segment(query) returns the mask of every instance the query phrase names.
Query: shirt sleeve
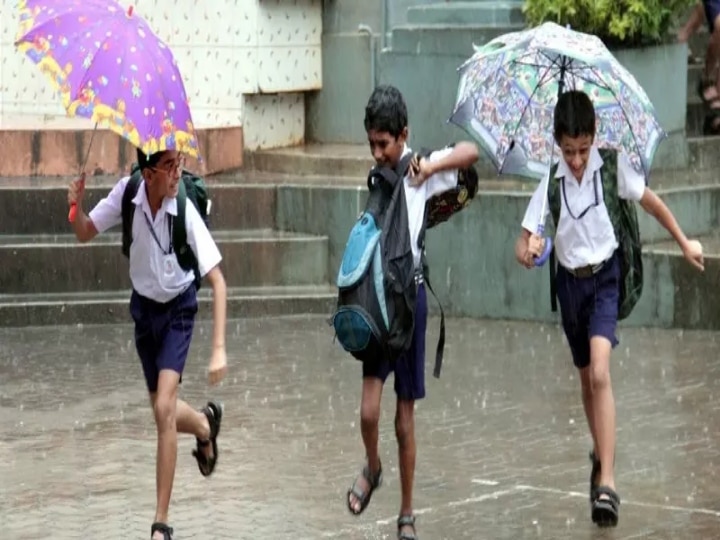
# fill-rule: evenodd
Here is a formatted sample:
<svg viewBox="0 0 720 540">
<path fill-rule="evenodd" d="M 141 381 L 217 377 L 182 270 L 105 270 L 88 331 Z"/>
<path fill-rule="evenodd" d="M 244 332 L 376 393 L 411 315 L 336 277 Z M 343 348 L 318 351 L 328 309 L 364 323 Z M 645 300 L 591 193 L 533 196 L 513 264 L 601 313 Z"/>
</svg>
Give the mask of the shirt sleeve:
<svg viewBox="0 0 720 540">
<path fill-rule="evenodd" d="M 617 172 L 618 194 L 619 197 L 626 200 L 640 201 L 645 191 L 646 184 L 644 175 L 638 172 L 634 169 L 626 155 L 621 152 L 617 152 Z"/>
<path fill-rule="evenodd" d="M 99 233 L 104 232 L 113 227 L 119 225 L 122 221 L 122 200 L 124 192 L 129 180 L 129 176 L 118 181 L 106 197 L 99 201 L 90 212 L 88 216 Z"/>
<path fill-rule="evenodd" d="M 541 181 L 531 197 L 530 201 L 527 207 L 522 223 L 522 228 L 533 234 L 537 234 L 538 230 L 538 225 L 545 224 L 550 213 L 549 205 L 547 202 L 547 189 L 549 176 L 546 176 L 544 181 Z M 543 206 L 544 201 L 544 211 Z"/>
<path fill-rule="evenodd" d="M 203 277 L 211 270 L 221 262 L 222 258 L 218 248 L 209 231 L 196 208 L 189 200 L 186 207 L 186 220 L 187 240 L 197 259 L 200 275 Z"/>
<path fill-rule="evenodd" d="M 438 194 L 453 188 L 457 186 L 458 178 L 458 169 L 452 169 L 439 172 L 434 174 L 425 182 L 426 188 L 426 199 L 429 199 Z M 452 148 L 449 147 L 438 151 L 432 152 L 429 157 L 430 162 L 436 162 L 447 156 L 452 152 Z"/>
</svg>

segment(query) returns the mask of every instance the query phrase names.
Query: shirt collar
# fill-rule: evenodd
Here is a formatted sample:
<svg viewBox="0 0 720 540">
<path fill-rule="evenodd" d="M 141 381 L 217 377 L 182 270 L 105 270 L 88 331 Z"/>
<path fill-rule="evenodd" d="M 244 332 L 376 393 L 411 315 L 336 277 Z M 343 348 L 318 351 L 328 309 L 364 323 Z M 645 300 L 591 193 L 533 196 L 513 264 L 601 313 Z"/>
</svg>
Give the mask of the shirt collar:
<svg viewBox="0 0 720 540">
<path fill-rule="evenodd" d="M 136 194 L 132 201 L 136 206 L 140 206 L 149 212 L 150 210 L 149 204 L 147 198 L 144 179 L 142 180 L 139 186 Z M 171 198 L 165 197 L 161 205 L 160 210 L 173 216 L 177 216 L 177 200 L 175 197 Z"/>
<path fill-rule="evenodd" d="M 583 177 L 592 176 L 597 170 L 601 169 L 604 162 L 597 148 L 594 144 L 590 150 L 587 165 Z M 557 169 L 555 176 L 556 178 L 573 177 L 573 174 L 563 157 L 560 157 Z"/>
</svg>

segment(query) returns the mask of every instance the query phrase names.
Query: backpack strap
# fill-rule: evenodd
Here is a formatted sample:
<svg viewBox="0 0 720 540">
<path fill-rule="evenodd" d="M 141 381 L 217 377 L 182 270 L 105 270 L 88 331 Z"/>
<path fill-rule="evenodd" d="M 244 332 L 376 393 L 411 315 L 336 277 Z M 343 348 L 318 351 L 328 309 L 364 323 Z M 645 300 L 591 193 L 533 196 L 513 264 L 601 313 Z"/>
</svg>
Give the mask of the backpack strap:
<svg viewBox="0 0 720 540">
<path fill-rule="evenodd" d="M 142 176 L 139 170 L 134 167 L 132 173 L 123 193 L 121 205 L 122 229 L 122 252 L 124 256 L 129 258 L 130 248 L 132 241 L 132 230 L 135 211 L 135 206 L 132 202 L 137 193 L 142 180 Z"/>
<path fill-rule="evenodd" d="M 441 317 L 439 336 L 436 348 L 436 354 L 433 372 L 434 377 L 439 378 L 441 371 L 444 354 L 445 334 L 445 319 L 444 310 L 441 303 L 432 287 L 429 276 L 429 266 L 427 262 L 425 247 L 425 236 L 427 228 L 428 216 L 428 208 L 426 203 L 424 211 L 423 220 L 418 239 L 418 245 L 421 255 L 421 263 L 424 281 L 435 299 L 440 309 Z M 416 155 L 423 158 L 429 159 L 432 151 L 424 148 Z"/>
<path fill-rule="evenodd" d="M 559 221 L 561 207 L 559 183 L 559 179 L 555 178 L 558 166 L 558 164 L 554 164 L 549 171 L 548 184 L 548 205 L 556 232 Z M 556 279 L 557 263 L 555 253 L 555 246 L 553 245 L 549 260 L 550 291 L 551 299 L 551 312 L 557 312 L 557 286 Z"/>
<path fill-rule="evenodd" d="M 173 220 L 172 241 L 173 249 L 179 264 L 182 269 L 186 271 L 193 270 L 195 277 L 195 284 L 198 289 L 201 281 L 197 258 L 187 242 L 186 218 L 187 196 L 187 191 L 184 180 L 181 178 L 178 184 L 178 193 L 176 197 L 177 213 Z"/>
</svg>

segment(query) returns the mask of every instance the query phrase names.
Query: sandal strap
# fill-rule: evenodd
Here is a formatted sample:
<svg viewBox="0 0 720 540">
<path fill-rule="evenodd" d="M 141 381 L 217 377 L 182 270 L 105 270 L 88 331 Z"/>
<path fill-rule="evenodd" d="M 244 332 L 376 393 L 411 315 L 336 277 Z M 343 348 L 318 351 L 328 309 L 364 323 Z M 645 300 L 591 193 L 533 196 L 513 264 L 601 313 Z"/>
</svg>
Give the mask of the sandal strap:
<svg viewBox="0 0 720 540">
<path fill-rule="evenodd" d="M 413 515 L 400 515 L 397 520 L 398 529 L 399 528 L 405 526 L 412 526 L 414 529 L 415 523 L 415 516 Z"/>
<path fill-rule="evenodd" d="M 172 540 L 173 528 L 169 527 L 166 523 L 156 522 L 151 525 L 151 537 L 155 532 L 159 532 L 163 533 L 164 540 Z"/>
<path fill-rule="evenodd" d="M 362 474 L 363 476 L 373 489 L 379 487 L 380 482 L 382 478 L 382 466 L 381 462 L 379 468 L 375 475 L 371 473 L 369 465 L 365 464 L 362 470 Z"/>
<path fill-rule="evenodd" d="M 596 501 L 602 501 L 605 499 L 600 499 L 600 495 L 604 495 L 608 497 L 607 500 L 615 506 L 620 506 L 620 498 L 618 494 L 612 489 L 607 486 L 598 486 L 595 491 L 596 491 Z"/>
</svg>

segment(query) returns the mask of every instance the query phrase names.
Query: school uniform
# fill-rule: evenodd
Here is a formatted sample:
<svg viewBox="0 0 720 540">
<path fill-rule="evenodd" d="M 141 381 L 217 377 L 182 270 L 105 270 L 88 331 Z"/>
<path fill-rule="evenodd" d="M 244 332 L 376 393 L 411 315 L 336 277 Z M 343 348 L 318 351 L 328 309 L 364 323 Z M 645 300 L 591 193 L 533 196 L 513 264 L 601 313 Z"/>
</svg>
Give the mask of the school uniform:
<svg viewBox="0 0 720 540">
<path fill-rule="evenodd" d="M 135 323 L 135 341 L 149 392 L 156 392 L 159 372 L 163 369 L 170 369 L 182 375 L 192 336 L 195 315 L 198 308 L 194 272 L 181 269 L 172 246 L 172 218 L 177 215 L 177 199 L 165 198 L 154 219 L 146 195 L 145 182 L 141 181 L 136 195 L 132 201 L 135 206 L 133 219 L 129 261 L 129 272 L 133 290 L 130 302 L 130 312 Z M 185 222 L 188 244 L 197 258 L 200 275 L 204 276 L 222 260 L 218 249 L 194 204 L 187 200 Z M 122 223 L 121 209 L 122 197 L 130 177 L 120 180 L 105 197 L 88 214 L 99 233 Z"/>
<path fill-rule="evenodd" d="M 412 179 L 409 174 L 404 177 L 404 189 L 411 246 L 416 272 L 417 296 L 415 310 L 415 322 L 411 346 L 392 365 L 385 359 L 379 359 L 374 362 L 363 362 L 363 377 L 376 377 L 384 382 L 391 371 L 395 373 L 394 388 L 399 399 L 408 400 L 418 400 L 425 397 L 425 337 L 427 322 L 427 298 L 422 271 L 422 254 L 418 241 L 424 222 L 427 201 L 434 196 L 457 186 L 458 178 L 458 170 L 448 170 L 434 174 L 419 186 L 412 185 Z M 428 159 L 432 162 L 437 161 L 447 156 L 452 151 L 451 147 L 431 153 Z M 413 151 L 406 145 L 402 154 L 401 159 Z"/>
<path fill-rule="evenodd" d="M 554 178 L 545 181 L 560 181 L 560 215 L 554 242 L 558 268 L 556 280 L 558 301 L 560 305 L 563 328 L 572 352 L 574 364 L 579 368 L 588 367 L 590 360 L 590 338 L 597 335 L 607 338 L 614 348 L 618 342 L 615 333 L 617 324 L 620 271 L 617 249 L 619 245 L 603 198 L 602 181 L 603 159 L 593 145 L 581 183 L 577 181 L 564 159 L 560 159 Z M 617 153 L 617 182 L 619 198 L 639 202 L 645 192 L 645 177 L 635 171 L 624 154 Z M 545 223 L 550 213 L 547 201 L 547 183 L 541 182 L 531 198 L 521 226 L 532 233 L 536 233 L 538 223 Z M 541 215 L 544 201 L 545 213 Z"/>
</svg>

